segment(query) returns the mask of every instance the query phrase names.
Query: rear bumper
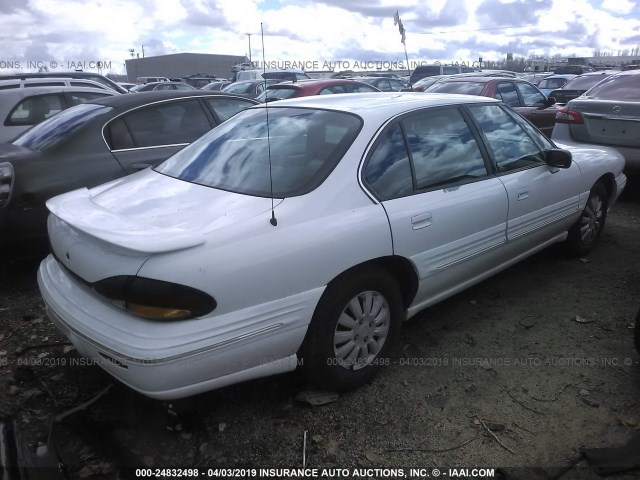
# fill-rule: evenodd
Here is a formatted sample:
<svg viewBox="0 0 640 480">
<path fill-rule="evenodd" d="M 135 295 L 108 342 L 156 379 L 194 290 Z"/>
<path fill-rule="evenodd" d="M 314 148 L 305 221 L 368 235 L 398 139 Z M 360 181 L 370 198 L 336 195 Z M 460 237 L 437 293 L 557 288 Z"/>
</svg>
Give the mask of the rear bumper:
<svg viewBox="0 0 640 480">
<path fill-rule="evenodd" d="M 625 159 L 625 171 L 636 173 L 640 172 L 640 148 L 636 147 L 628 147 L 604 144 L 592 143 L 584 142 L 576 140 L 571 136 L 569 125 L 567 124 L 556 123 L 553 130 L 551 137 L 552 140 L 577 146 L 585 146 L 606 147 L 617 150 Z"/>
<path fill-rule="evenodd" d="M 42 262 L 38 272 L 38 282 L 50 319 L 72 342 L 80 354 L 125 384 L 145 395 L 156 399 L 169 400 L 193 395 L 243 381 L 293 370 L 297 365 L 296 353 L 304 338 L 308 324 L 323 289 L 317 289 L 256 307 L 215 317 L 198 319 L 177 324 L 152 322 L 135 317 L 101 300 L 86 287 L 62 269 L 51 255 Z M 203 325 L 201 329 L 188 331 L 187 322 Z M 248 317 L 253 321 L 247 325 Z"/>
</svg>

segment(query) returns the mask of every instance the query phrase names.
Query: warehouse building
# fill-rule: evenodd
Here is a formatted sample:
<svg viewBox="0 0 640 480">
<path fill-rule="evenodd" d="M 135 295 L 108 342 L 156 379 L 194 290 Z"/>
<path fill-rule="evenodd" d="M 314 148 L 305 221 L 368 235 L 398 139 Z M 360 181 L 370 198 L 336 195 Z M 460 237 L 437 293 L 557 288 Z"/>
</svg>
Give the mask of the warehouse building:
<svg viewBox="0 0 640 480">
<path fill-rule="evenodd" d="M 170 78 L 180 78 L 190 75 L 199 74 L 214 75 L 219 78 L 232 78 L 232 67 L 248 61 L 247 56 L 184 53 L 157 56 L 125 60 L 127 75 L 129 82 L 135 82 L 138 77 L 155 77 L 160 76 Z"/>
</svg>

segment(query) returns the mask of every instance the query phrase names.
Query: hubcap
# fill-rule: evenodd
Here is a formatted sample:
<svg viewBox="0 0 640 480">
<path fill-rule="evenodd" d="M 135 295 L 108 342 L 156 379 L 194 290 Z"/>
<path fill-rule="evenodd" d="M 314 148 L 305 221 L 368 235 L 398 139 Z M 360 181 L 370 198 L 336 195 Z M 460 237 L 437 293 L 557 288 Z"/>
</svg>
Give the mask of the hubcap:
<svg viewBox="0 0 640 480">
<path fill-rule="evenodd" d="M 580 230 L 580 235 L 584 244 L 590 244 L 596 239 L 602 227 L 602 222 L 604 213 L 603 208 L 603 203 L 599 196 L 594 196 L 589 199 L 581 217 Z"/>
<path fill-rule="evenodd" d="M 370 364 L 380 352 L 388 336 L 390 325 L 390 309 L 388 303 L 381 293 L 373 291 L 365 291 L 352 298 L 347 304 L 339 317 L 334 334 L 334 353 L 339 365 L 348 370 L 358 370 Z"/>
</svg>

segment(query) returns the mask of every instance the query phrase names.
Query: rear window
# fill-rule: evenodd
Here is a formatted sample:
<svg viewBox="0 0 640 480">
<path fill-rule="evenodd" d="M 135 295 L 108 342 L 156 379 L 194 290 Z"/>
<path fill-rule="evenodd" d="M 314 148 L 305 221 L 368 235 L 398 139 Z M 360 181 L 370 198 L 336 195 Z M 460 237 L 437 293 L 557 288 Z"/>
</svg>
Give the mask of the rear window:
<svg viewBox="0 0 640 480">
<path fill-rule="evenodd" d="M 640 100 L 640 74 L 634 73 L 620 75 L 610 76 L 595 86 L 587 92 L 586 96 L 606 100 Z"/>
<path fill-rule="evenodd" d="M 428 92 L 465 94 L 468 95 L 479 95 L 482 91 L 486 83 L 470 82 L 441 82 L 431 86 L 427 90 Z"/>
<path fill-rule="evenodd" d="M 609 76 L 603 74 L 601 75 L 590 75 L 578 77 L 575 78 L 566 83 L 562 88 L 566 90 L 587 90 Z"/>
<path fill-rule="evenodd" d="M 72 137 L 93 118 L 111 110 L 111 107 L 86 103 L 67 109 L 40 123 L 18 137 L 12 142 L 16 145 L 21 146 L 40 151 L 47 151 L 53 149 L 67 139 Z"/>
<path fill-rule="evenodd" d="M 274 107 L 267 109 L 252 109 L 243 111 L 179 152 L 157 167 L 156 171 L 181 180 L 237 193 L 266 197 L 271 196 L 271 180 L 274 197 L 283 198 L 305 194 L 320 185 L 335 167 L 356 137 L 363 121 L 355 115 L 339 112 L 299 108 L 282 108 Z M 270 121 L 267 129 L 267 113 Z"/>
<path fill-rule="evenodd" d="M 300 92 L 300 89 L 293 87 L 287 87 L 283 88 L 269 88 L 261 94 L 255 99 L 263 103 L 267 97 L 271 100 L 280 100 L 293 97 Z"/>
</svg>

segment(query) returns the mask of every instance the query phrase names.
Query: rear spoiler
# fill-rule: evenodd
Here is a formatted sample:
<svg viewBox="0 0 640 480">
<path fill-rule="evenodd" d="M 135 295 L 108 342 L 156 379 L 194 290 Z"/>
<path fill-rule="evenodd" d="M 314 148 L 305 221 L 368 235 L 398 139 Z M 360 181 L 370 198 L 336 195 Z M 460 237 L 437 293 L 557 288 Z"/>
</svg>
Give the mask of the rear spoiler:
<svg viewBox="0 0 640 480">
<path fill-rule="evenodd" d="M 136 252 L 152 254 L 181 250 L 194 247 L 206 243 L 206 238 L 200 234 L 194 234 L 183 229 L 170 227 L 164 228 L 137 221 L 133 221 L 125 216 L 114 213 L 104 208 L 92 201 L 91 194 L 87 188 L 83 188 L 54 197 L 45 203 L 51 213 L 74 228 L 88 235 L 113 245 Z"/>
</svg>

